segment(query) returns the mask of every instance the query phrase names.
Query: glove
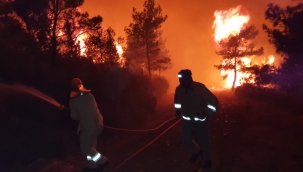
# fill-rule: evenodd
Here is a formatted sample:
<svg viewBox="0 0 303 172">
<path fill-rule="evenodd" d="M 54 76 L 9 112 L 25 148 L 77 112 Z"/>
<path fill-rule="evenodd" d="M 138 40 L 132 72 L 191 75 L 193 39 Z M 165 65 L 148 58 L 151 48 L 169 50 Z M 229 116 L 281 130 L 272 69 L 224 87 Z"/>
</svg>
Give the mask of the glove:
<svg viewBox="0 0 303 172">
<path fill-rule="evenodd" d="M 60 110 L 64 110 L 65 108 L 65 106 L 64 105 L 60 105 L 59 108 Z"/>
<path fill-rule="evenodd" d="M 60 105 L 58 108 L 61 110 L 68 110 L 70 109 L 64 106 L 65 105 Z"/>
<path fill-rule="evenodd" d="M 181 111 L 176 111 L 175 115 L 176 119 L 179 119 L 181 115 Z"/>
</svg>

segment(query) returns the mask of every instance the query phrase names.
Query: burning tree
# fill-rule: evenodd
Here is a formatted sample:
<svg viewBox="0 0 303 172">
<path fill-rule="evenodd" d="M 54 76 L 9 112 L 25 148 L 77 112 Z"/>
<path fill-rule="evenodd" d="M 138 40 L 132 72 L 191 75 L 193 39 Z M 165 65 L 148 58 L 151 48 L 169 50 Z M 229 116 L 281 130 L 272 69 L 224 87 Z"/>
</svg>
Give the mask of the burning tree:
<svg viewBox="0 0 303 172">
<path fill-rule="evenodd" d="M 62 18 L 64 20 L 60 32 L 59 30 L 58 41 L 60 42 L 59 47 L 59 53 L 60 53 L 65 57 L 75 57 L 86 56 L 86 52 L 87 46 L 85 45 L 85 41 L 88 37 L 90 33 L 101 29 L 102 17 L 100 16 L 95 16 L 91 18 L 89 17 L 88 13 L 81 13 L 80 10 L 76 9 L 77 10 L 69 10 L 65 12 Z"/>
<path fill-rule="evenodd" d="M 83 4 L 84 0 L 42 0 L 38 2 L 30 0 L 26 2 L 19 0 L 14 1 L 14 8 L 25 22 L 29 33 L 34 36 L 40 46 L 40 49 L 45 52 L 51 52 L 53 65 L 56 65 L 57 56 L 64 57 L 87 57 L 87 52 L 94 62 L 115 62 L 120 60 L 120 54 L 117 53 L 117 46 L 119 46 L 114 39 L 115 34 L 112 28 L 104 29 L 101 27 L 102 17 L 100 16 L 89 17 L 88 13 L 81 13 L 79 6 Z"/>
<path fill-rule="evenodd" d="M 241 30 L 239 34 L 231 35 L 226 39 L 228 40 L 222 40 L 218 42 L 219 47 L 219 51 L 215 52 L 219 55 L 223 57 L 223 59 L 224 63 L 219 65 L 215 65 L 216 68 L 220 70 L 233 70 L 234 72 L 234 78 L 232 88 L 233 89 L 235 88 L 235 84 L 237 79 L 237 75 L 238 71 L 242 71 L 249 72 L 246 67 L 245 62 L 243 62 L 243 58 L 245 58 L 253 56 L 259 56 L 263 54 L 263 47 L 259 48 L 260 49 L 255 50 L 255 45 L 250 41 L 253 39 L 257 36 L 258 32 L 255 27 L 256 26 L 251 25 L 251 26 L 246 27 L 242 30 Z"/>
<path fill-rule="evenodd" d="M 215 28 L 215 39 L 217 46 L 217 54 L 223 57 L 223 62 L 219 65 L 215 65 L 216 68 L 220 70 L 225 80 L 228 76 L 232 81 L 231 88 L 234 89 L 237 82 L 239 85 L 239 80 L 250 76 L 246 73 L 252 73 L 251 68 L 247 68 L 250 66 L 252 57 L 259 56 L 263 54 L 263 49 L 262 47 L 256 50 L 255 49 L 255 45 L 252 41 L 258 34 L 257 28 L 253 25 L 247 26 L 246 24 L 250 18 L 247 14 L 240 14 L 241 10 L 240 5 L 236 8 L 227 10 L 228 11 L 216 11 L 214 15 L 215 15 L 216 19 L 214 23 L 213 28 Z M 229 71 L 232 71 L 233 75 L 231 78 L 231 74 Z M 240 77 L 237 75 L 242 75 Z"/>
<path fill-rule="evenodd" d="M 119 62 L 120 56 L 117 50 L 117 43 L 114 38 L 115 34 L 114 30 L 112 28 L 108 28 L 106 29 L 100 28 L 100 29 L 90 33 L 90 35 L 87 41 L 86 42 L 87 48 L 88 46 L 87 53 L 88 57 L 92 59 L 96 62 L 99 63 L 117 64 Z"/>
<path fill-rule="evenodd" d="M 160 5 L 156 6 L 154 0 L 148 0 L 144 2 L 144 8 L 142 12 L 137 11 L 137 9 L 133 7 L 132 17 L 133 21 L 129 26 L 124 29 L 127 35 L 127 44 L 126 57 L 129 62 L 138 64 L 143 68 L 147 69 L 149 75 L 151 78 L 151 70 L 167 70 L 166 66 L 170 64 L 171 61 L 169 56 L 165 55 L 163 57 L 160 53 L 167 50 L 161 48 L 159 43 L 162 33 L 160 29 L 163 22 L 165 22 L 167 18 L 167 14 L 163 16 L 162 11 Z"/>
<path fill-rule="evenodd" d="M 77 10 L 77 8 L 83 4 L 84 0 L 38 0 L 40 1 L 32 0 L 25 1 L 23 0 L 15 0 L 14 5 L 14 9 L 17 13 L 23 20 L 26 23 L 27 29 L 31 34 L 35 36 L 36 40 L 40 43 L 41 50 L 45 51 L 50 50 L 52 55 L 52 61 L 53 65 L 56 65 L 57 58 L 58 48 L 61 43 L 59 41 L 60 33 L 63 27 L 64 23 L 64 14 L 70 12 L 70 10 Z"/>
</svg>

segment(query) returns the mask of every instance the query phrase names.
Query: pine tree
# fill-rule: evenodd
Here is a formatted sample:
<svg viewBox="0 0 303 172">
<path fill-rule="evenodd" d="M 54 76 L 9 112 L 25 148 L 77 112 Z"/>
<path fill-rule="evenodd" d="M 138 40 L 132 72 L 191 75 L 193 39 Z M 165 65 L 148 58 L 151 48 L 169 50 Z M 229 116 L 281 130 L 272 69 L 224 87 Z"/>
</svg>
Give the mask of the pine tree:
<svg viewBox="0 0 303 172">
<path fill-rule="evenodd" d="M 151 78 L 151 73 L 153 69 L 152 64 L 159 55 L 161 51 L 159 44 L 159 39 L 161 38 L 162 32 L 160 29 L 162 24 L 166 21 L 167 15 L 162 15 L 162 9 L 160 5 L 156 6 L 154 0 L 146 0 L 144 3 L 144 8 L 142 12 L 137 11 L 134 7 L 132 14 L 133 21 L 125 30 L 127 37 L 127 45 L 126 56 L 127 60 L 131 63 L 135 63 L 140 66 L 147 69 L 149 75 Z M 160 61 L 162 63 L 170 63 L 170 60 L 167 59 Z"/>
<path fill-rule="evenodd" d="M 237 72 L 241 70 L 245 70 L 245 66 L 242 61 L 242 58 L 246 57 L 255 56 L 259 56 L 263 54 L 263 47 L 259 48 L 260 49 L 255 50 L 255 45 L 252 41 L 258 34 L 258 32 L 255 26 L 251 25 L 252 26 L 247 26 L 239 32 L 239 34 L 234 35 L 230 35 L 226 40 L 222 40 L 218 43 L 219 45 L 219 51 L 215 52 L 219 55 L 222 56 L 224 64 L 216 65 L 214 66 L 219 70 L 233 70 L 234 72 L 234 79 L 232 87 L 232 90 L 234 90 L 236 81 L 237 79 Z M 226 77 L 225 75 L 223 78 Z"/>
</svg>

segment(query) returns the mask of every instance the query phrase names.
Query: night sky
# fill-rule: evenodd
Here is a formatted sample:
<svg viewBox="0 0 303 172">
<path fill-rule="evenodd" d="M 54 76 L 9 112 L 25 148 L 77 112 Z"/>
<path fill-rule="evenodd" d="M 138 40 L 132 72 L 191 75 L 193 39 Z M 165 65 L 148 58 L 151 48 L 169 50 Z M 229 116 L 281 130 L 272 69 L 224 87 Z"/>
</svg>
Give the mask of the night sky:
<svg viewBox="0 0 303 172">
<path fill-rule="evenodd" d="M 265 52 L 264 57 L 272 54 L 277 58 L 276 62 L 280 62 L 280 57 L 276 54 L 273 46 L 268 43 L 268 38 L 262 29 L 262 25 L 265 21 L 264 13 L 267 8 L 267 4 L 273 2 L 282 6 L 289 5 L 296 5 L 299 1 L 285 0 L 256 0 L 252 1 L 240 0 L 213 0 L 209 1 L 201 0 L 175 0 L 171 1 L 167 0 L 155 0 L 155 3 L 161 5 L 163 13 L 168 15 L 166 22 L 162 25 L 163 37 L 167 39 L 166 46 L 170 53 L 173 64 L 172 68 L 162 74 L 169 79 L 171 87 L 170 90 L 173 91 L 178 82 L 177 75 L 178 71 L 183 68 L 188 68 L 192 70 L 194 80 L 204 83 L 209 88 L 214 86 L 218 88 L 223 86 L 223 81 L 219 71 L 213 67 L 216 64 L 220 64 L 221 57 L 216 55 L 215 51 L 213 35 L 214 31 L 212 27 L 214 20 L 214 14 L 215 10 L 226 10 L 242 5 L 248 12 L 251 18 L 249 24 L 255 24 L 260 32 L 258 37 L 255 40 L 257 47 L 264 46 Z M 143 7 L 144 0 L 85 0 L 84 4 L 81 8 L 82 12 L 87 11 L 91 16 L 100 15 L 104 18 L 103 27 L 112 27 L 116 32 L 116 36 L 121 36 L 125 38 L 124 27 L 129 25 L 132 20 L 131 15 L 133 6 L 141 11 Z"/>
</svg>

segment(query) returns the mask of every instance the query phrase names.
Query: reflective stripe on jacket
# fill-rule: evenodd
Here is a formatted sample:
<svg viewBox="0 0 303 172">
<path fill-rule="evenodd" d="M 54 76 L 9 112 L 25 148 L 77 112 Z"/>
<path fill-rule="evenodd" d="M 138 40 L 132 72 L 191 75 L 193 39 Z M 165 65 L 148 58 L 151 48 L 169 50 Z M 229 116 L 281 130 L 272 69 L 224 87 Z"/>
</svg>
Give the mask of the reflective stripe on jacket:
<svg viewBox="0 0 303 172">
<path fill-rule="evenodd" d="M 211 113 L 207 106 L 207 105 L 211 105 L 217 108 L 218 104 L 218 100 L 216 97 L 204 84 L 197 82 L 193 81 L 195 82 L 192 82 L 189 89 L 185 89 L 179 85 L 176 89 L 175 91 L 175 95 L 174 100 L 176 110 L 180 109 L 181 113 L 183 116 L 187 116 L 193 118 L 197 117 L 199 118 L 203 117 L 207 115 L 211 115 Z"/>
</svg>

